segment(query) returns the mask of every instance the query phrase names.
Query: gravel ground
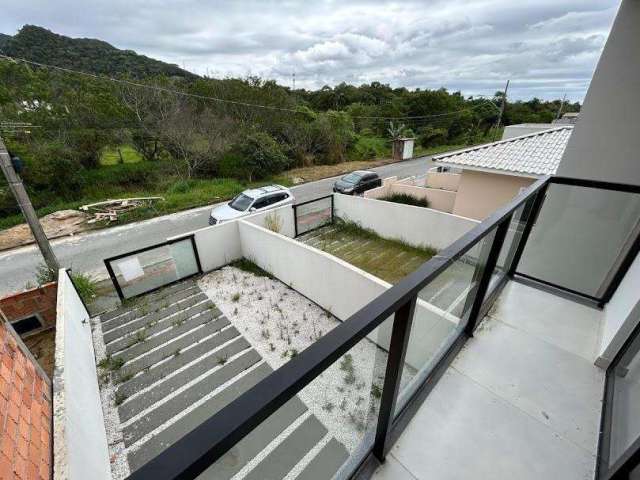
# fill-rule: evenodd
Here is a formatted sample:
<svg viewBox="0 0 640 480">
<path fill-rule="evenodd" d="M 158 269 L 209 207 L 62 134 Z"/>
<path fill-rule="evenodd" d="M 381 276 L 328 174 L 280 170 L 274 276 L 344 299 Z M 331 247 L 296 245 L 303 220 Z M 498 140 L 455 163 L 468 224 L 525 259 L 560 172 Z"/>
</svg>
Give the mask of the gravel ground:
<svg viewBox="0 0 640 480">
<path fill-rule="evenodd" d="M 228 266 L 204 276 L 199 282 L 201 288 L 262 356 L 272 368 L 277 369 L 341 322 L 322 308 L 278 280 Z M 372 341 L 364 339 L 299 393 L 301 399 L 339 441 L 351 452 L 355 450 L 368 428 L 374 428 L 384 377 L 387 354 Z M 409 381 L 415 373 L 405 370 L 402 383 Z"/>
</svg>

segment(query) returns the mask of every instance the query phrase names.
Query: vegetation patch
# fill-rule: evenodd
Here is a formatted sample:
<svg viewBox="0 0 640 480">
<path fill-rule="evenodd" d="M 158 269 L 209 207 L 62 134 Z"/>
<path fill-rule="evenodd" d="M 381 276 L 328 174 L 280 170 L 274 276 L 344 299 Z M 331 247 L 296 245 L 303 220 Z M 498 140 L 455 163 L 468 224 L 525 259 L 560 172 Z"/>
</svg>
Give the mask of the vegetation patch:
<svg viewBox="0 0 640 480">
<path fill-rule="evenodd" d="M 272 275 L 247 258 L 242 258 L 230 263 L 230 266 L 246 272 L 251 273 L 259 277 L 265 277 L 272 278 Z"/>
<path fill-rule="evenodd" d="M 306 243 L 334 255 L 357 267 L 390 283 L 395 283 L 413 271 L 436 254 L 436 250 L 428 246 L 416 247 L 398 239 L 388 239 L 380 237 L 377 233 L 369 229 L 364 228 L 357 223 L 336 218 L 334 224 L 326 228 Z"/>
<path fill-rule="evenodd" d="M 409 194 L 399 193 L 395 193 L 379 198 L 379 200 L 415 206 L 424 207 L 429 207 L 429 201 L 425 198 L 419 198 L 415 196 Z"/>
</svg>

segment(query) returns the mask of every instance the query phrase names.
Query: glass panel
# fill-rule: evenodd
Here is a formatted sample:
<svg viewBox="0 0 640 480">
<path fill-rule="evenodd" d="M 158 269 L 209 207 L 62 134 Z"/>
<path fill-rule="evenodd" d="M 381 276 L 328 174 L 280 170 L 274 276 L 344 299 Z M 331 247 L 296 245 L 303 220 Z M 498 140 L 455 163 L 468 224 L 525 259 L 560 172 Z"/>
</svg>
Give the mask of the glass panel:
<svg viewBox="0 0 640 480">
<path fill-rule="evenodd" d="M 640 435 L 640 335 L 636 335 L 632 343 L 619 362 L 611 371 L 613 386 L 613 393 L 609 461 L 612 466 Z"/>
<path fill-rule="evenodd" d="M 190 239 L 184 239 L 171 244 L 158 247 L 113 261 L 112 266 L 117 281 L 125 298 L 129 298 L 155 289 L 195 274 L 198 270 L 194 249 Z"/>
<path fill-rule="evenodd" d="M 349 477 L 373 446 L 388 355 L 385 349 L 389 344 L 386 332 L 390 330 L 391 320 L 387 319 L 383 325 L 355 346 L 282 407 L 256 428 L 198 478 L 220 479 L 241 478 L 245 480 L 255 480 L 288 478 L 307 479 L 340 479 Z M 247 374 L 267 376 L 272 367 L 263 362 Z M 237 390 L 233 395 L 238 396 L 242 392 Z"/>
<path fill-rule="evenodd" d="M 296 207 L 296 218 L 298 235 L 302 234 L 309 231 L 324 225 L 331 223 L 332 215 L 332 208 L 331 210 L 332 200 L 331 196 L 326 198 L 321 199 L 302 205 Z"/>
<path fill-rule="evenodd" d="M 495 234 L 495 229 L 462 257 L 452 264 L 419 293 L 405 360 L 405 368 L 401 381 L 400 393 L 396 406 L 396 415 L 403 407 L 407 401 L 426 379 L 433 368 L 456 339 L 464 330 L 468 321 L 468 313 L 474 299 L 481 273 L 484 267 L 484 260 L 481 255 L 493 241 Z"/>
<path fill-rule="evenodd" d="M 530 212 L 534 197 L 532 199 L 518 207 L 513 213 L 505 239 L 501 248 L 495 268 L 492 274 L 488 290 L 486 296 L 490 295 L 494 288 L 507 273 L 510 267 L 524 229 L 526 225 L 527 218 Z"/>
<path fill-rule="evenodd" d="M 620 259 L 640 230 L 640 196 L 628 193 L 556 184 L 551 184 L 537 220 L 522 257 L 518 271 L 557 285 L 595 297 L 601 296 Z"/>
</svg>

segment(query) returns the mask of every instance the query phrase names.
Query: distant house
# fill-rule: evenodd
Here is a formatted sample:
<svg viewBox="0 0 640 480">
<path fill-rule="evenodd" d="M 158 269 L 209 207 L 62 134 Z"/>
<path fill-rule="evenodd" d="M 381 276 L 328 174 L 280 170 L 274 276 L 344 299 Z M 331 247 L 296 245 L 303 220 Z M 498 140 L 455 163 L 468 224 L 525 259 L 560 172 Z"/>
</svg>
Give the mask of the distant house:
<svg viewBox="0 0 640 480">
<path fill-rule="evenodd" d="M 453 214 L 480 220 L 485 218 L 499 207 L 507 202 L 541 176 L 555 174 L 574 126 L 568 125 L 549 129 L 470 148 L 447 153 L 433 157 L 433 161 L 439 166 L 461 170 L 457 191 L 452 211 Z"/>
</svg>

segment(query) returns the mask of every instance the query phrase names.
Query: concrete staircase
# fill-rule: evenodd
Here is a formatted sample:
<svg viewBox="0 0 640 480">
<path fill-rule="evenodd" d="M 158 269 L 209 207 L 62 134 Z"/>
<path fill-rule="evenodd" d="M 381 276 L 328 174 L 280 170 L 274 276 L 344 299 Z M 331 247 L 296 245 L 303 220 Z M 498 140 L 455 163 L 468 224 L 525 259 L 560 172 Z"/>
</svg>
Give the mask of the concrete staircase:
<svg viewBox="0 0 640 480">
<path fill-rule="evenodd" d="M 118 367 L 113 374 L 117 385 L 116 399 L 130 470 L 136 470 L 268 375 L 272 370 L 259 354 L 207 297 L 193 281 L 187 281 L 169 287 L 144 297 L 133 304 L 108 312 L 100 317 L 105 344 L 112 363 Z M 305 480 L 330 479 L 349 456 L 345 447 L 331 436 L 325 427 L 297 396 L 281 408 L 200 476 L 204 479 L 244 479 L 263 480 L 287 478 Z"/>
</svg>

